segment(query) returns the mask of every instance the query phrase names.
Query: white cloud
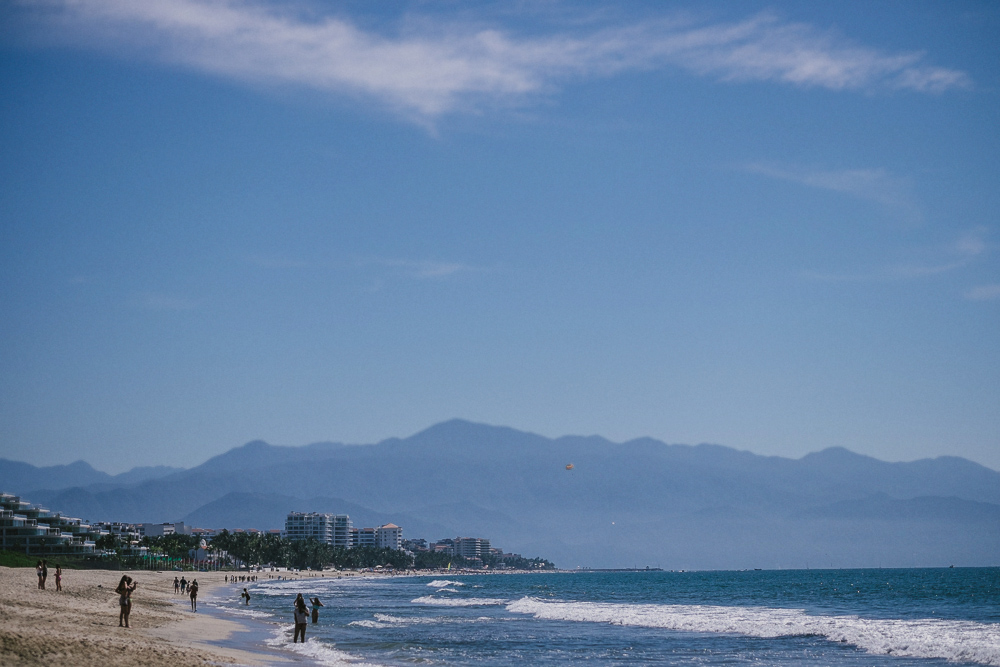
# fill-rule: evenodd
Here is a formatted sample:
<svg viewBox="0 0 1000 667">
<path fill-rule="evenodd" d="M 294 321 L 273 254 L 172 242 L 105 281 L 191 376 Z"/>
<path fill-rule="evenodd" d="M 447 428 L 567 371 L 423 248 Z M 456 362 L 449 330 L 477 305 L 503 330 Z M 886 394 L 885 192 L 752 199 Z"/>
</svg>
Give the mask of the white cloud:
<svg viewBox="0 0 1000 667">
<path fill-rule="evenodd" d="M 864 272 L 835 274 L 808 272 L 807 277 L 818 280 L 837 282 L 857 282 L 895 280 L 910 280 L 924 278 L 949 273 L 969 266 L 979 257 L 985 254 L 989 249 L 986 239 L 989 230 L 985 227 L 977 227 L 965 233 L 953 243 L 946 246 L 939 246 L 925 253 L 924 261 L 891 264 L 875 270 Z M 968 292 L 967 298 L 978 299 L 993 298 L 989 292 L 990 285 Z M 986 290 L 979 293 L 975 290 Z M 974 293 L 981 296 L 970 296 Z"/>
<path fill-rule="evenodd" d="M 859 199 L 872 202 L 897 211 L 912 219 L 920 219 L 921 211 L 912 190 L 912 185 L 909 179 L 893 175 L 882 168 L 870 169 L 828 170 L 800 167 L 792 167 L 761 163 L 753 163 L 744 168 L 750 172 L 811 187 L 837 192 Z"/>
<path fill-rule="evenodd" d="M 522 37 L 503 30 L 465 23 L 437 24 L 429 20 L 413 20 L 392 34 L 365 29 L 338 15 L 307 19 L 284 10 L 280 4 L 197 0 L 44 0 L 27 6 L 41 9 L 50 26 L 64 25 L 63 37 L 77 40 L 84 34 L 106 46 L 130 44 L 153 57 L 233 79 L 269 84 L 297 85 L 325 92 L 368 96 L 424 120 L 450 112 L 480 109 L 483 105 L 520 103 L 529 95 L 540 93 L 567 79 L 612 75 L 621 71 L 672 66 L 727 81 L 768 81 L 838 90 L 897 89 L 935 93 L 971 85 L 967 73 L 925 64 L 921 53 L 884 53 L 804 24 L 784 22 L 768 14 L 737 22 L 705 25 L 675 20 L 654 20 L 623 27 Z"/>
<path fill-rule="evenodd" d="M 995 300 L 1000 299 L 1000 284 L 989 284 L 975 287 L 967 291 L 965 295 L 967 299 L 980 301 L 987 300 Z"/>
<path fill-rule="evenodd" d="M 372 263 L 401 270 L 405 274 L 411 277 L 427 279 L 442 278 L 463 272 L 483 271 L 479 268 L 460 263 L 425 260 L 409 260 L 387 259 L 374 259 L 367 263 Z"/>
</svg>

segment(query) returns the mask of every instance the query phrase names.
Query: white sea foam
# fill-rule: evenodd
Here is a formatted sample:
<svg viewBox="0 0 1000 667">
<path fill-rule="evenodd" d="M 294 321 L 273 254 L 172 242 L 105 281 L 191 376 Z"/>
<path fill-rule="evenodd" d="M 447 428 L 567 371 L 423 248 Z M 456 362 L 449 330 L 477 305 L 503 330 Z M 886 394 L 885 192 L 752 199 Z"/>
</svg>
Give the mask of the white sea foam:
<svg viewBox="0 0 1000 667">
<path fill-rule="evenodd" d="M 274 618 L 275 614 L 269 612 L 261 611 L 250 608 L 234 606 L 232 607 L 220 607 L 228 613 L 239 616 L 258 619 L 265 619 Z"/>
<path fill-rule="evenodd" d="M 506 605 L 508 611 L 533 615 L 538 619 L 608 623 L 618 625 L 658 628 L 680 631 L 737 634 L 765 638 L 796 636 L 820 636 L 832 641 L 849 643 L 873 654 L 926 658 L 935 658 L 1000 666 L 1000 624 L 985 624 L 970 621 L 869 619 L 856 616 L 823 616 L 811 615 L 802 610 L 759 607 L 737 607 L 576 602 L 554 602 L 526 597 Z"/>
<path fill-rule="evenodd" d="M 491 606 L 507 604 L 508 600 L 497 598 L 441 598 L 430 596 L 422 596 L 411 601 L 412 603 L 439 606 L 451 606 L 455 607 L 476 606 Z"/>
<path fill-rule="evenodd" d="M 438 593 L 443 593 L 441 592 L 450 593 L 460 593 L 460 591 L 456 589 L 452 588 L 450 588 L 444 587 L 446 588 L 441 588 L 436 591 Z"/>
<path fill-rule="evenodd" d="M 461 582 L 449 580 L 434 580 L 426 584 L 428 587 L 441 588 L 448 586 L 464 586 L 465 584 Z"/>
<path fill-rule="evenodd" d="M 343 651 L 338 650 L 330 645 L 312 638 L 303 643 L 291 643 L 292 634 L 291 630 L 281 629 L 265 642 L 269 646 L 293 652 L 308 658 L 322 665 L 326 665 L 330 667 L 341 667 L 349 665 L 353 667 L 379 667 L 374 663 L 367 663 Z"/>
<path fill-rule="evenodd" d="M 349 622 L 348 626 L 362 627 L 376 629 L 383 629 L 393 627 L 403 627 L 421 625 L 464 624 L 485 623 L 492 623 L 497 620 L 488 617 L 468 618 L 449 618 L 438 616 L 405 617 L 376 613 L 373 620 L 362 620 Z"/>
</svg>

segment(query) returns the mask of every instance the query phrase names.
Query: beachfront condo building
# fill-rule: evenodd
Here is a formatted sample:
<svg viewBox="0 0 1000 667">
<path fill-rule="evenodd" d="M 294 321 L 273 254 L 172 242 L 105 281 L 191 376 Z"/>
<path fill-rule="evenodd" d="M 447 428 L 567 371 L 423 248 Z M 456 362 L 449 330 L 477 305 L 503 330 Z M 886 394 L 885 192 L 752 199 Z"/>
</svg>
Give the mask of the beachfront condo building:
<svg viewBox="0 0 1000 667">
<path fill-rule="evenodd" d="M 79 519 L 67 517 L 33 505 L 17 496 L 4 493 L 0 495 L 0 549 L 18 551 L 31 555 L 63 555 L 68 554 L 85 555 L 94 553 L 94 540 L 99 534 Z"/>
<path fill-rule="evenodd" d="M 315 513 L 291 512 L 286 516 L 285 529 L 285 534 L 288 539 L 295 540 L 304 540 L 312 538 L 322 543 L 345 548 L 353 547 L 352 530 L 352 523 L 349 515 L 338 515 L 322 513 Z"/>
<path fill-rule="evenodd" d="M 476 538 L 458 537 L 453 540 L 453 554 L 467 559 L 480 558 L 490 553 L 490 540 L 482 538 Z"/>
<path fill-rule="evenodd" d="M 355 547 L 376 547 L 376 528 L 361 528 L 359 529 L 352 529 L 353 543 Z"/>
<path fill-rule="evenodd" d="M 148 523 L 143 523 L 139 525 L 142 535 L 148 537 L 162 537 L 175 534 L 192 535 L 192 527 L 181 522 L 174 523 L 164 523 L 160 524 Z"/>
<path fill-rule="evenodd" d="M 389 548 L 394 550 L 398 550 L 402 549 L 402 530 L 399 526 L 389 523 L 375 528 L 375 546 L 379 548 Z"/>
</svg>

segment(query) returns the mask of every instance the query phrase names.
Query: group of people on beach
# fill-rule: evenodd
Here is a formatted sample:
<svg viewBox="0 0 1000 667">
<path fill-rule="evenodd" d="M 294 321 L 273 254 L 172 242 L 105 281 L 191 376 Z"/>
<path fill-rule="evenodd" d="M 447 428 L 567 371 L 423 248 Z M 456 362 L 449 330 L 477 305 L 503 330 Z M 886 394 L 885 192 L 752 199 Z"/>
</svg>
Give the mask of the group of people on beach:
<svg viewBox="0 0 1000 667">
<path fill-rule="evenodd" d="M 197 612 L 198 583 L 196 579 L 194 579 L 189 583 L 183 575 L 179 580 L 176 576 L 174 582 L 174 592 L 182 595 L 186 592 L 190 599 L 192 611 Z"/>
<path fill-rule="evenodd" d="M 228 584 L 231 580 L 232 583 L 241 582 L 239 583 L 250 582 L 256 582 L 258 576 L 254 575 L 226 575 L 225 580 Z"/>
<path fill-rule="evenodd" d="M 36 566 L 36 571 L 38 582 L 38 590 L 46 590 L 46 582 L 48 575 L 48 571 L 47 560 L 38 560 Z M 62 591 L 62 587 L 61 583 L 62 577 L 62 573 L 61 566 L 57 564 L 55 573 L 56 591 Z"/>
<path fill-rule="evenodd" d="M 294 631 L 293 644 L 301 640 L 304 644 L 305 640 L 306 627 L 309 619 L 309 615 L 303 595 L 299 593 L 294 602 Z M 325 606 L 321 602 L 318 597 L 314 597 L 310 600 L 312 607 L 311 619 L 314 624 L 318 622 L 319 607 Z"/>
<path fill-rule="evenodd" d="M 293 602 L 294 630 L 293 643 L 305 641 L 306 627 L 310 619 L 313 624 L 318 624 L 319 608 L 324 606 L 318 597 L 310 598 L 311 614 L 304 597 L 300 592 Z M 132 603 L 132 593 L 137 589 L 137 582 L 128 575 L 123 575 L 114 591 L 119 597 L 119 627 L 130 627 L 129 620 Z M 198 581 L 194 579 L 189 583 L 184 576 L 174 578 L 174 591 L 183 595 L 186 592 L 190 598 L 192 611 L 197 612 Z M 44 579 L 48 575 L 45 561 L 38 561 L 37 569 L 40 589 L 44 589 Z M 249 605 L 251 596 L 245 586 L 240 596 L 245 605 Z M 61 568 L 57 566 L 56 576 L 57 590 L 61 590 Z M 233 576 L 231 581 L 236 582 L 237 577 Z"/>
</svg>

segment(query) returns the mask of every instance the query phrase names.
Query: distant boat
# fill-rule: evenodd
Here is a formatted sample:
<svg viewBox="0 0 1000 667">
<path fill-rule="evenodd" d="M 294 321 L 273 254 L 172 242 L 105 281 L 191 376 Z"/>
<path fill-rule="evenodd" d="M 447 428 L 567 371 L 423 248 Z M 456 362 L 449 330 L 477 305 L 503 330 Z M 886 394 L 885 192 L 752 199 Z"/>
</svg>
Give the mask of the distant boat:
<svg viewBox="0 0 1000 667">
<path fill-rule="evenodd" d="M 571 470 L 575 467 L 574 466 L 571 462 L 569 465 L 568 463 L 565 467 L 566 470 Z"/>
</svg>

